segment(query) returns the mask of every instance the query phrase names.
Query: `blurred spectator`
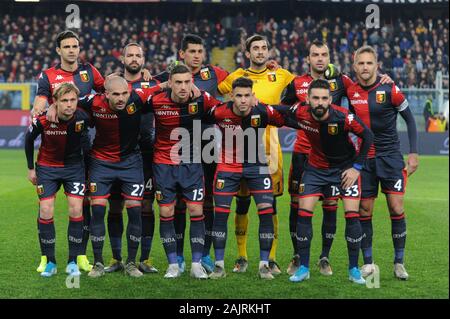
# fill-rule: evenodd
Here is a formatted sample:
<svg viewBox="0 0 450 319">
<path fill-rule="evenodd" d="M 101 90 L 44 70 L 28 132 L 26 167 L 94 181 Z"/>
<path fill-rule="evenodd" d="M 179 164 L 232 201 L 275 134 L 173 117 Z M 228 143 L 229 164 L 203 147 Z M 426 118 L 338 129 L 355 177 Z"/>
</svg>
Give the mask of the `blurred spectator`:
<svg viewBox="0 0 450 319">
<path fill-rule="evenodd" d="M 433 118 L 434 118 L 434 114 L 432 102 L 432 98 L 433 97 L 429 96 L 425 103 L 423 114 L 425 122 L 426 131 L 428 131 L 429 123 L 430 119 Z"/>
</svg>

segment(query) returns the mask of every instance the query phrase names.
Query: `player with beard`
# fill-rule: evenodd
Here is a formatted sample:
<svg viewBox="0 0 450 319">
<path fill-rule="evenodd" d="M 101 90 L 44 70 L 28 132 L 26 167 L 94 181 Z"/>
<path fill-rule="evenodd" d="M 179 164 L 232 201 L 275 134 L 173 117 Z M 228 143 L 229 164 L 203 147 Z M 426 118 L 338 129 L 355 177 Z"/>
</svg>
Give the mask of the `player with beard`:
<svg viewBox="0 0 450 319">
<path fill-rule="evenodd" d="M 222 95 L 232 92 L 232 84 L 234 80 L 242 76 L 249 78 L 254 82 L 253 91 L 257 99 L 261 102 L 266 104 L 275 105 L 280 104 L 280 98 L 281 94 L 287 85 L 294 79 L 294 75 L 285 69 L 279 68 L 275 70 L 271 70 L 268 66 L 269 56 L 269 42 L 264 36 L 258 35 L 253 35 L 246 40 L 245 45 L 245 54 L 250 62 L 250 67 L 246 69 L 240 68 L 229 75 L 219 86 L 219 91 Z M 276 197 L 283 195 L 283 167 L 281 147 L 279 141 L 277 128 L 269 125 L 266 129 L 265 134 L 265 150 L 269 165 L 269 170 L 272 177 L 274 201 L 273 205 L 274 211 L 273 215 L 275 236 L 273 242 L 269 260 L 269 267 L 273 275 L 277 275 L 281 273 L 280 269 L 276 262 L 276 252 L 278 240 L 278 222 L 276 202 Z M 236 235 L 238 247 L 238 255 L 233 272 L 245 272 L 248 266 L 247 248 L 248 216 L 248 212 L 250 204 L 250 195 L 244 181 L 237 196 L 237 204 L 235 220 L 236 228 Z"/>
<path fill-rule="evenodd" d="M 139 145 L 143 161 L 145 185 L 144 194 L 142 204 L 142 228 L 141 251 L 139 269 L 144 273 L 155 273 L 159 271 L 153 266 L 149 257 L 154 233 L 155 219 L 153 207 L 154 196 L 152 167 L 153 155 L 154 127 L 154 118 L 153 113 L 141 114 L 141 122 L 139 138 Z M 124 232 L 122 211 L 124 206 L 124 200 L 120 190 L 120 184 L 117 183 L 113 185 L 109 199 L 108 224 L 108 232 L 113 256 L 108 267 L 105 268 L 105 272 L 114 272 L 123 270 L 123 266 L 121 252 L 123 230 Z M 158 76 L 153 77 L 151 81 L 145 81 L 142 75 L 145 59 L 142 47 L 136 43 L 129 43 L 123 48 L 122 52 L 121 61 L 124 66 L 124 77 L 127 81 L 130 89 L 147 88 L 161 83 Z"/>
</svg>

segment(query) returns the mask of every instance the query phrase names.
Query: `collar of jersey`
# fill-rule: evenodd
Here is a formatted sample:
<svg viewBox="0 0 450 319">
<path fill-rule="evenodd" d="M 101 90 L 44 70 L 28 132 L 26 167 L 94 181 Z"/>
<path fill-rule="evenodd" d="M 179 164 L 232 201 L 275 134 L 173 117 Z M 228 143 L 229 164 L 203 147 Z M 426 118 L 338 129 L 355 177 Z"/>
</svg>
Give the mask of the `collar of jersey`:
<svg viewBox="0 0 450 319">
<path fill-rule="evenodd" d="M 267 67 L 262 71 L 257 72 L 259 71 L 253 71 L 253 70 L 249 68 L 248 67 L 245 71 L 255 74 L 261 74 L 265 73 L 268 69 Z"/>
</svg>

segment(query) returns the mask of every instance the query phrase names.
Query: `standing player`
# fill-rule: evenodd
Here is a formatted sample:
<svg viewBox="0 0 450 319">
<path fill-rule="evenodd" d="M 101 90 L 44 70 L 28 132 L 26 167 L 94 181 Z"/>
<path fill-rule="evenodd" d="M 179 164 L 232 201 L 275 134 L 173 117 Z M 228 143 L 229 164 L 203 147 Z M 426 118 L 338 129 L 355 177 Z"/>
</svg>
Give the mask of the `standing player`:
<svg viewBox="0 0 450 319">
<path fill-rule="evenodd" d="M 260 35 L 253 35 L 246 40 L 245 45 L 245 55 L 250 61 L 250 67 L 247 69 L 240 68 L 229 75 L 219 86 L 219 91 L 222 95 L 232 92 L 232 84 L 235 79 L 244 76 L 254 81 L 253 90 L 257 99 L 263 103 L 270 104 L 279 104 L 281 94 L 287 85 L 292 81 L 294 77 L 291 73 L 284 69 L 280 68 L 276 70 L 272 70 L 267 67 L 267 63 L 269 58 L 269 44 L 266 38 Z M 238 246 L 238 255 L 233 272 L 245 272 L 248 266 L 247 245 L 248 212 L 250 203 L 250 195 L 244 182 L 237 196 L 237 204 L 235 221 L 236 225 L 236 235 Z M 265 140 L 265 149 L 269 164 L 269 168 L 273 184 L 273 195 L 277 197 L 283 194 L 283 168 L 281 148 L 278 137 L 278 132 L 277 128 L 269 125 L 266 129 Z M 278 239 L 278 221 L 276 203 L 276 197 L 273 205 L 274 213 L 273 215 L 275 236 L 273 242 L 270 254 L 269 268 L 271 269 L 272 274 L 280 274 L 281 272 L 275 260 Z"/>
<path fill-rule="evenodd" d="M 213 232 L 214 247 L 216 260 L 214 272 L 209 277 L 213 279 L 222 278 L 226 276 L 224 261 L 227 232 L 227 223 L 232 200 L 239 190 L 241 181 L 245 180 L 250 192 L 253 196 L 258 210 L 259 222 L 260 261 L 259 268 L 259 277 L 263 279 L 275 279 L 269 268 L 269 256 L 274 237 L 273 212 L 273 194 L 272 181 L 267 163 L 263 134 L 267 125 L 280 126 L 284 125 L 283 116 L 270 106 L 263 104 L 254 105 L 253 81 L 243 76 L 233 81 L 232 88 L 232 100 L 211 110 L 208 115 L 209 120 L 219 126 L 222 132 L 222 158 L 218 165 L 215 180 L 214 196 L 216 205 Z"/>
<path fill-rule="evenodd" d="M 203 170 L 200 162 L 196 162 L 195 158 L 200 160 L 201 152 L 201 145 L 197 145 L 198 140 L 193 137 L 195 119 L 200 120 L 202 115 L 213 106 L 221 103 L 204 91 L 199 98 L 194 100 L 190 100 L 190 93 L 193 87 L 191 70 L 183 64 L 179 64 L 170 71 L 169 84 L 170 90 L 153 96 L 149 101 L 155 115 L 156 133 L 155 148 L 153 169 L 155 185 L 155 197 L 160 207 L 160 234 L 169 264 L 165 278 L 175 278 L 181 275 L 177 259 L 177 244 L 175 239 L 174 216 L 175 205 L 177 194 L 181 192 L 191 217 L 190 236 L 192 255 L 191 277 L 202 279 L 209 278 L 201 264 L 201 259 L 204 249 L 205 234 L 203 210 L 204 189 Z"/>
<path fill-rule="evenodd" d="M 346 89 L 354 83 L 348 76 L 339 73 L 337 69 L 330 63 L 329 47 L 324 43 L 318 40 L 314 40 L 309 47 L 309 53 L 307 60 L 310 66 L 310 72 L 301 76 L 297 76 L 287 87 L 283 94 L 282 103 L 288 105 L 292 105 L 297 102 L 306 103 L 308 87 L 311 82 L 316 79 L 327 79 L 329 84 L 332 97 L 332 103 L 336 105 L 340 105 L 344 96 L 346 98 Z M 291 275 L 295 273 L 299 266 L 299 257 L 297 249 L 296 231 L 298 206 L 298 188 L 301 183 L 301 179 L 311 146 L 303 130 L 298 130 L 293 152 L 289 177 L 289 190 L 291 197 L 291 205 L 289 223 L 290 234 L 294 250 L 294 255 L 287 269 L 287 273 Z M 320 273 L 324 275 L 332 275 L 332 270 L 329 259 L 329 255 L 336 232 L 336 220 L 337 200 L 331 194 L 325 193 L 322 205 L 323 211 L 322 236 L 322 249 L 318 264 Z M 382 75 L 382 83 L 392 83 L 392 80 L 386 75 Z"/>
<path fill-rule="evenodd" d="M 144 188 L 142 160 L 138 150 L 138 138 L 142 111 L 148 110 L 148 101 L 152 94 L 160 90 L 159 86 L 146 89 L 129 90 L 128 84 L 124 78 L 117 76 L 108 78 L 105 84 L 105 94 L 90 95 L 80 99 L 78 106 L 88 111 L 94 119 L 96 134 L 91 152 L 89 172 L 89 188 L 91 199 L 92 217 L 90 226 L 95 265 L 88 275 L 92 277 L 99 277 L 105 275 L 102 252 L 105 238 L 105 227 L 104 218 L 106 211 L 106 206 L 112 184 L 116 181 L 121 182 L 121 188 L 128 214 L 127 241 L 128 245 L 128 258 L 125 267 L 125 274 L 135 277 L 142 276 L 135 263 L 137 251 L 141 237 L 141 204 Z"/>
<path fill-rule="evenodd" d="M 33 104 L 33 115 L 41 114 L 45 109 L 47 104 L 53 104 L 53 91 L 62 83 L 73 83 L 80 91 L 80 97 L 89 94 L 94 90 L 102 93 L 104 80 L 98 70 L 92 65 L 88 63 L 84 64 L 79 64 L 78 59 L 80 51 L 79 38 L 77 34 L 70 30 L 66 30 L 57 35 L 56 42 L 56 51 L 60 58 L 60 64 L 43 71 L 39 77 L 37 94 Z M 84 219 L 82 252 L 77 259 L 77 263 L 80 269 L 85 271 L 89 271 L 93 268 L 89 263 L 86 254 L 86 250 L 89 237 L 89 225 L 91 217 L 89 201 L 86 197 L 83 206 L 83 215 Z M 90 147 L 89 137 L 86 133 L 83 139 L 83 145 L 84 153 L 87 154 Z M 43 272 L 47 261 L 42 255 L 40 264 L 36 271 Z"/>
<path fill-rule="evenodd" d="M 351 110 L 365 122 L 373 131 L 375 138 L 362 172 L 362 197 L 360 209 L 363 238 L 361 246 L 363 252 L 364 264 L 362 271 L 363 276 L 368 276 L 374 271 L 375 267 L 372 256 L 372 219 L 374 200 L 378 194 L 379 183 L 383 193 L 385 193 L 392 224 L 392 235 L 395 254 L 394 263 L 394 276 L 402 280 L 407 280 L 409 276 L 404 266 L 404 253 L 406 238 L 406 226 L 403 200 L 408 176 L 415 172 L 418 166 L 417 141 L 417 131 L 415 121 L 406 98 L 395 84 L 386 85 L 381 83 L 377 73 L 378 64 L 376 51 L 371 46 L 363 46 L 356 51 L 354 57 L 354 68 L 358 81 L 347 90 L 350 101 Z M 400 149 L 399 139 L 396 127 L 397 119 L 397 114 L 401 115 L 407 125 L 410 148 L 406 168 Z"/>
<path fill-rule="evenodd" d="M 141 119 L 139 139 L 139 146 L 143 161 L 144 184 L 145 186 L 142 204 L 142 228 L 141 251 L 139 270 L 145 273 L 155 273 L 159 271 L 153 266 L 149 257 L 154 233 L 155 218 L 153 207 L 154 193 L 152 177 L 153 146 L 154 134 L 154 118 L 153 113 L 141 114 Z M 124 267 L 122 261 L 121 253 L 123 229 L 123 217 L 122 213 L 124 205 L 124 201 L 120 191 L 120 183 L 115 183 L 111 190 L 111 196 L 109 197 L 108 226 L 108 231 L 113 257 L 109 266 L 105 268 L 105 272 L 112 272 L 123 270 Z M 123 48 L 122 53 L 121 60 L 124 66 L 124 77 L 127 81 L 129 85 L 129 89 L 135 89 L 152 87 L 160 83 L 157 76 L 150 81 L 145 81 L 142 76 L 142 72 L 145 61 L 143 49 L 138 43 L 130 43 Z"/>
<path fill-rule="evenodd" d="M 89 123 L 89 116 L 81 110 L 77 109 L 79 91 L 72 83 L 64 83 L 54 90 L 52 97 L 55 102 L 57 115 L 60 123 L 50 123 L 44 115 L 34 118 L 25 138 L 25 148 L 29 171 L 28 178 L 36 187 L 40 202 L 39 209 L 38 230 L 42 256 L 47 260 L 44 270 L 40 274 L 44 277 L 50 277 L 57 273 L 55 254 L 56 233 L 53 220 L 55 197 L 62 183 L 68 201 L 69 211 L 68 239 L 69 257 L 66 272 L 73 276 L 79 276 L 80 272 L 76 262 L 77 256 L 82 253 L 83 221 L 82 209 L 85 190 L 85 171 L 82 150 L 82 136 L 85 132 Z M 33 161 L 34 141 L 40 134 L 42 139 L 35 170 Z"/>
<path fill-rule="evenodd" d="M 180 59 L 190 68 L 195 86 L 215 97 L 218 95 L 218 85 L 228 76 L 228 72 L 216 66 L 208 65 L 203 65 L 206 58 L 206 51 L 203 39 L 196 35 L 190 34 L 186 34 L 182 40 L 179 52 Z M 216 166 L 216 162 L 206 163 L 202 160 L 205 182 L 205 194 L 203 210 L 205 218 L 205 245 L 201 263 L 207 272 L 212 272 L 214 268 L 214 264 L 210 257 L 210 252 L 212 241 L 211 233 L 214 219 L 213 183 Z M 175 227 L 177 244 L 177 259 L 182 273 L 185 267 L 184 258 L 184 237 L 186 225 L 186 205 L 179 194 L 175 208 L 175 219 L 174 223 Z M 205 124 L 202 129 L 209 128 Z"/>
<path fill-rule="evenodd" d="M 294 118 L 300 129 L 304 130 L 311 145 L 311 149 L 299 189 L 299 207 L 297 223 L 297 242 L 300 259 L 300 267 L 289 279 L 293 282 L 308 280 L 310 275 L 309 266 L 311 241 L 313 236 L 312 219 L 315 205 L 320 198 L 331 189 L 331 195 L 335 197 L 342 197 L 344 206 L 346 223 L 345 234 L 349 257 L 349 280 L 359 284 L 365 283 L 358 268 L 358 257 L 361 239 L 361 229 L 358 210 L 361 193 L 360 188 L 360 171 L 373 140 L 373 136 L 369 129 L 355 115 L 350 113 L 344 108 L 331 104 L 332 100 L 329 84 L 326 80 L 319 80 L 312 81 L 308 89 L 307 105 L 303 106 L 299 103 L 292 108 L 290 116 Z M 350 131 L 363 139 L 358 156 L 349 135 Z"/>
</svg>

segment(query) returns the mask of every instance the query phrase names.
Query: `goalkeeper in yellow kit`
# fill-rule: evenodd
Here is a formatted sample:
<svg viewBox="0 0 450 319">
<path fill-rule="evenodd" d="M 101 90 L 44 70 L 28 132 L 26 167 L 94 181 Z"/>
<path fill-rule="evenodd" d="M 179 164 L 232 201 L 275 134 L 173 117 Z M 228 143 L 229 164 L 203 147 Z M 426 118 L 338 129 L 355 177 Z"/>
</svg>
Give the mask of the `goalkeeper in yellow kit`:
<svg viewBox="0 0 450 319">
<path fill-rule="evenodd" d="M 228 76 L 218 87 L 219 92 L 224 95 L 231 92 L 233 80 L 243 76 L 249 78 L 254 81 L 253 90 L 256 97 L 260 102 L 273 105 L 280 104 L 280 96 L 287 85 L 293 80 L 295 76 L 285 69 L 279 68 L 273 71 L 266 66 L 269 59 L 269 44 L 266 38 L 260 35 L 253 35 L 245 41 L 245 55 L 250 61 L 250 67 L 246 69 L 239 68 Z M 266 143 L 265 148 L 272 180 L 274 200 L 274 213 L 273 217 L 275 236 L 269 258 L 269 267 L 273 275 L 281 274 L 281 272 L 276 261 L 276 252 L 278 240 L 278 221 L 276 205 L 276 197 L 283 195 L 283 161 L 281 147 L 279 141 L 277 128 L 272 126 L 267 126 L 265 133 L 265 139 Z M 233 272 L 245 272 L 248 266 L 247 245 L 248 212 L 251 200 L 247 187 L 243 181 L 240 191 L 237 196 L 237 204 L 235 220 L 236 228 L 236 235 L 238 247 L 238 255 Z"/>
</svg>

